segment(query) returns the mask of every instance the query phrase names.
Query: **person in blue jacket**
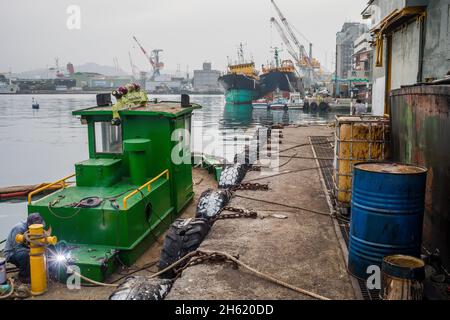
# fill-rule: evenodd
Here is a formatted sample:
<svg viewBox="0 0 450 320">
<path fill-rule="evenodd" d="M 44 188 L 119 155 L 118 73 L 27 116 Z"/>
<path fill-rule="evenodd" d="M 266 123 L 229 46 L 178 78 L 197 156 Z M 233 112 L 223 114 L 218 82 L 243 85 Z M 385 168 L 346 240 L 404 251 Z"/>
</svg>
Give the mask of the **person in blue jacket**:
<svg viewBox="0 0 450 320">
<path fill-rule="evenodd" d="M 7 262 L 11 263 L 15 265 L 19 268 L 19 280 L 23 282 L 28 283 L 30 278 L 30 266 L 29 247 L 24 244 L 17 243 L 15 239 L 17 234 L 21 234 L 25 233 L 30 225 L 35 224 L 43 224 L 45 227 L 45 222 L 43 218 L 37 213 L 33 213 L 28 216 L 26 220 L 19 223 L 14 226 L 10 232 L 6 240 L 5 247 L 3 251 L 4 256 Z"/>
</svg>

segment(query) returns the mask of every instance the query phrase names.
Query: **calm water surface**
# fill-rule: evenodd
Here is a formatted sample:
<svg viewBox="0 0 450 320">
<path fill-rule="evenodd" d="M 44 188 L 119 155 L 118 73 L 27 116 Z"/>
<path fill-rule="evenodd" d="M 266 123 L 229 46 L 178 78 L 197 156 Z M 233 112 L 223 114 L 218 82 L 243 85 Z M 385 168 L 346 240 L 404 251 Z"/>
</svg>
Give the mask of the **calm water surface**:
<svg viewBox="0 0 450 320">
<path fill-rule="evenodd" d="M 35 184 L 54 181 L 73 172 L 75 163 L 88 158 L 86 127 L 81 124 L 78 118 L 71 115 L 72 110 L 93 106 L 96 102 L 95 95 L 37 95 L 36 97 L 40 105 L 40 110 L 32 110 L 31 105 L 32 95 L 0 95 L 0 186 Z M 200 142 L 215 140 L 213 154 L 231 159 L 238 150 L 232 151 L 225 146 L 235 143 L 223 135 L 232 131 L 241 140 L 246 136 L 252 137 L 256 129 L 262 125 L 274 123 L 294 124 L 311 123 L 325 123 L 333 119 L 336 113 L 318 114 L 309 114 L 299 110 L 284 111 L 259 109 L 252 110 L 251 106 L 243 105 L 239 106 L 225 105 L 224 96 L 192 96 L 191 100 L 202 105 L 203 109 L 195 111 L 192 122 L 193 142 L 192 148 L 197 152 L 204 151 L 209 145 Z M 14 203 L 0 202 L 0 241 L 5 238 L 9 229 L 15 224 L 26 217 L 26 202 Z M 158 96 L 165 100 L 179 100 L 179 96 Z M 345 113 L 345 109 L 338 112 Z"/>
</svg>

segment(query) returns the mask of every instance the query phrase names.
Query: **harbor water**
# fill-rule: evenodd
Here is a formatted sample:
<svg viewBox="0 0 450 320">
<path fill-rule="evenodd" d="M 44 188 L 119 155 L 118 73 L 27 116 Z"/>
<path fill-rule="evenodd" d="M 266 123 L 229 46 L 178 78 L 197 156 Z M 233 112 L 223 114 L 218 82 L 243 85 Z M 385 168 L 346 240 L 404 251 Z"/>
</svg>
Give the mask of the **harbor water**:
<svg viewBox="0 0 450 320">
<path fill-rule="evenodd" d="M 0 95 L 0 187 L 18 185 L 28 185 L 54 181 L 73 172 L 75 163 L 88 158 L 87 138 L 86 129 L 77 117 L 72 116 L 71 111 L 95 105 L 97 97 L 93 94 L 50 94 L 35 96 L 40 105 L 40 109 L 34 111 L 31 107 L 32 95 Z M 192 121 L 193 151 L 197 153 L 207 153 L 230 160 L 239 149 L 239 142 L 254 136 L 256 129 L 265 125 L 281 123 L 286 124 L 325 124 L 333 120 L 336 114 L 347 114 L 349 110 L 344 108 L 327 113 L 306 113 L 301 110 L 280 110 L 252 109 L 250 105 L 226 105 L 224 95 L 193 95 L 190 100 L 203 106 L 203 108 L 195 111 Z M 0 202 L 0 240 L 5 239 L 11 227 L 26 217 L 27 202 Z M 157 97 L 163 100 L 180 100 L 179 96 L 169 95 L 152 97 Z M 238 144 L 237 148 L 229 147 Z"/>
</svg>

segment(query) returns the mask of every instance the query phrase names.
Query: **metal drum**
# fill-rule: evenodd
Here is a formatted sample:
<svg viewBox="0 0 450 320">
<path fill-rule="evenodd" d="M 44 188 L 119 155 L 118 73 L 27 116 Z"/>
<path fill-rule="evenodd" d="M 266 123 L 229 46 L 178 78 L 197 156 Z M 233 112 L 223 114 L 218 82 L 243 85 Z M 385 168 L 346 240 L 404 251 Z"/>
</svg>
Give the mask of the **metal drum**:
<svg viewBox="0 0 450 320">
<path fill-rule="evenodd" d="M 358 163 L 354 168 L 353 188 L 351 204 L 351 215 L 349 249 L 348 269 L 356 278 L 364 279 L 368 278 L 367 267 L 375 265 L 380 267 L 385 256 L 399 254 L 420 257 L 426 180 L 427 168 L 393 163 L 380 162 Z"/>
<path fill-rule="evenodd" d="M 423 282 L 425 278 L 425 264 L 423 260 L 413 257 L 401 255 L 393 255 L 384 258 L 382 264 L 382 279 L 381 284 L 382 286 L 380 295 L 383 300 L 423 300 Z"/>
</svg>

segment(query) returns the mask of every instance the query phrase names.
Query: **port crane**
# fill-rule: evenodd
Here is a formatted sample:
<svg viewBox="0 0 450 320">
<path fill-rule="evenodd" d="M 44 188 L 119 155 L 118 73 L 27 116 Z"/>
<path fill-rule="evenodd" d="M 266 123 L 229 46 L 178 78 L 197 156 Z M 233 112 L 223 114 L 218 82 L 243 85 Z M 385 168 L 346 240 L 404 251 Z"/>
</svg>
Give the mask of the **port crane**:
<svg viewBox="0 0 450 320">
<path fill-rule="evenodd" d="M 128 53 L 129 57 L 129 60 L 133 77 L 135 80 L 139 79 L 139 70 L 133 62 L 130 50 Z"/>
<path fill-rule="evenodd" d="M 287 37 L 287 36 L 281 26 L 278 22 L 273 16 L 270 21 L 276 28 L 286 46 L 287 50 L 291 56 L 294 60 L 294 61 L 298 61 L 300 60 L 300 56 L 299 56 Z"/>
<path fill-rule="evenodd" d="M 148 54 L 147 52 L 140 43 L 134 35 L 133 37 L 134 41 L 135 41 L 145 56 L 150 63 L 152 67 L 153 72 L 152 79 L 156 78 L 155 77 L 160 75 L 160 71 L 164 66 L 164 65 L 159 59 L 159 53 L 163 51 L 162 49 L 155 49 L 151 51 L 151 54 Z"/>
<path fill-rule="evenodd" d="M 271 0 L 271 2 L 279 16 L 279 17 L 285 28 L 287 32 L 287 35 L 286 33 L 276 19 L 273 17 L 270 19 L 271 23 L 275 26 L 283 41 L 287 47 L 289 54 L 293 57 L 301 71 L 305 74 L 311 83 L 314 82 L 314 68 L 320 68 L 320 64 L 316 60 L 312 58 L 312 44 L 310 44 L 310 51 L 309 56 L 305 48 L 298 39 L 292 28 L 290 24 L 277 5 L 274 0 Z M 298 54 L 291 43 L 292 41 L 297 48 Z M 290 42 L 289 38 L 292 40 Z"/>
</svg>

